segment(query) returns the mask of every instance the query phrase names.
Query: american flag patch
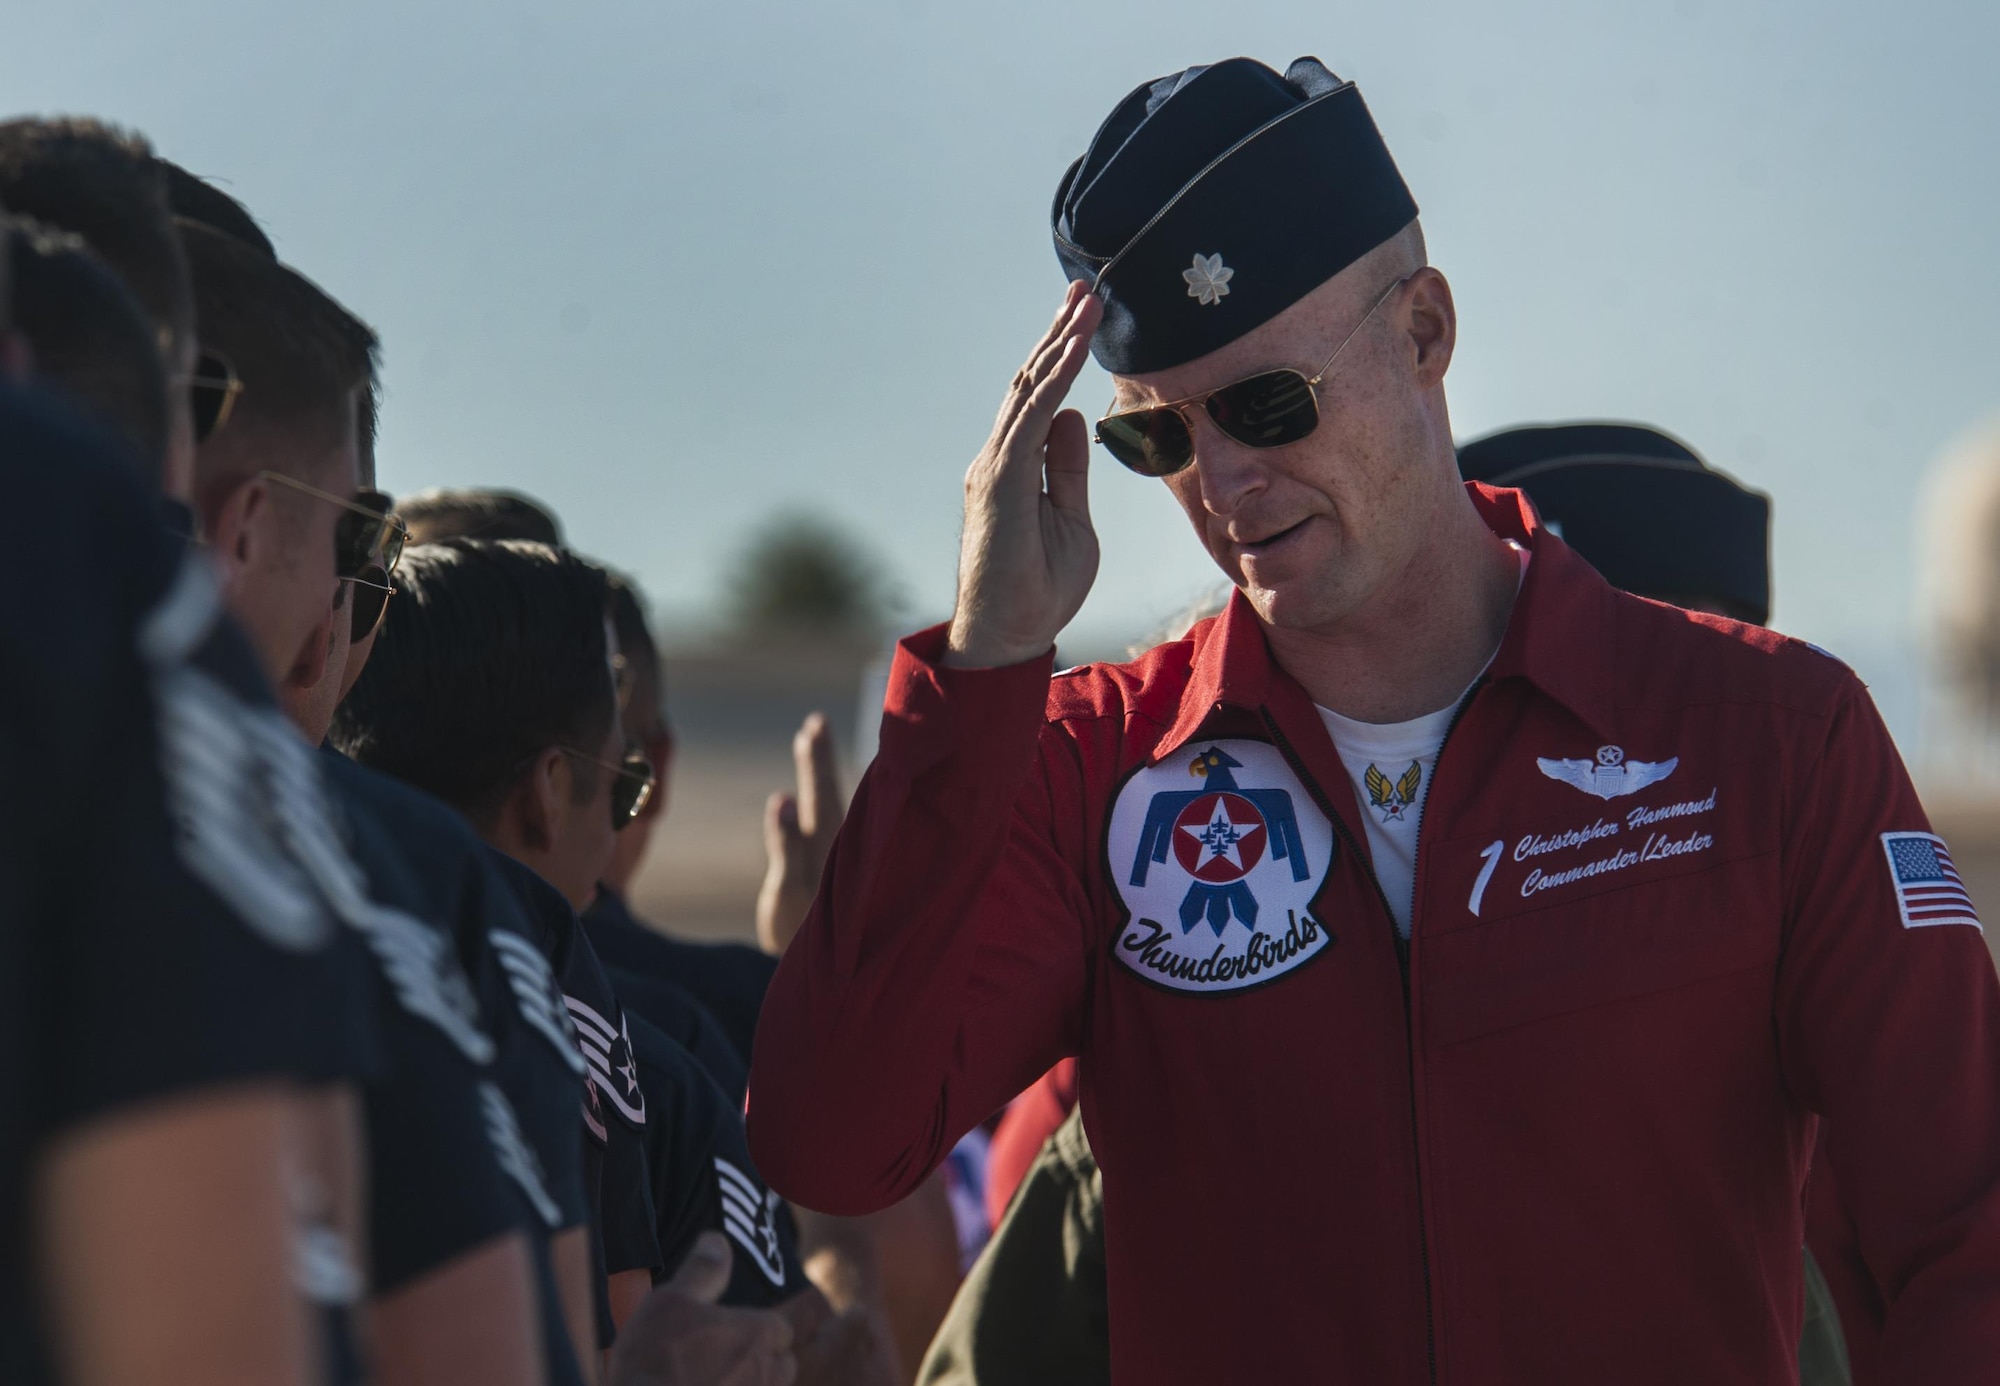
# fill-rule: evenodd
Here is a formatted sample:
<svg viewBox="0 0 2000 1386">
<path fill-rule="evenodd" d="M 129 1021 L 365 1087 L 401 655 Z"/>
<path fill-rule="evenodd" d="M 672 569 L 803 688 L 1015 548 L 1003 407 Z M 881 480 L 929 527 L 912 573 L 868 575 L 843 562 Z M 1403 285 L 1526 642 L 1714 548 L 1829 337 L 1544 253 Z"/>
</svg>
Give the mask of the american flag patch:
<svg viewBox="0 0 2000 1386">
<path fill-rule="evenodd" d="M 1969 925 L 1984 932 L 1973 904 L 1943 840 L 1934 834 L 1919 832 L 1890 832 L 1882 834 L 1904 928 L 1938 925 Z"/>
</svg>

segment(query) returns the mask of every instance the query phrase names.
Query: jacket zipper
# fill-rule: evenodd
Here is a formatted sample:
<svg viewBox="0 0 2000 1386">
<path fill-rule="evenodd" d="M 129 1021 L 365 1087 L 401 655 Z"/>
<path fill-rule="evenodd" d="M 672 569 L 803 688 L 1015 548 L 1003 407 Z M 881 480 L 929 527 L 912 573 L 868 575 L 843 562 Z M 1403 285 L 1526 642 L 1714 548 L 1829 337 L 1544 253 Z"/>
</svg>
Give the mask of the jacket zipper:
<svg viewBox="0 0 2000 1386">
<path fill-rule="evenodd" d="M 1399 966 L 1409 1062 L 1408 1079 L 1411 1102 L 1413 1163 L 1416 1173 L 1420 1268 L 1424 1288 L 1427 1372 L 1431 1386 L 1438 1383 L 1433 1285 L 1428 1255 L 1428 1231 L 1422 1179 L 1421 1133 L 1418 1121 L 1415 1064 L 1416 1045 L 1413 1020 L 1410 957 L 1415 925 L 1414 898 L 1412 902 L 1411 939 L 1406 940 L 1396 926 L 1393 910 L 1369 860 L 1348 831 L 1343 817 L 1336 811 L 1267 708 L 1260 708 L 1261 719 L 1299 780 L 1310 789 L 1315 801 L 1371 882 L 1389 924 Z M 1480 676 L 1461 699 L 1441 738 L 1432 774 L 1432 791 L 1444 748 L 1486 678 Z M 1420 879 L 1416 870 L 1423 848 L 1422 828 L 1431 792 L 1427 790 L 1417 818 L 1416 849 L 1412 857 L 1413 881 Z"/>
<path fill-rule="evenodd" d="M 1309 791 L 1374 888 L 1390 930 L 1399 966 L 1406 1025 L 1406 1051 L 1409 1056 L 1408 1078 L 1412 1116 L 1412 1153 L 1419 1221 L 1419 1254 L 1424 1296 L 1428 1381 L 1437 1386 L 1434 1312 L 1422 1178 L 1421 1148 L 1416 1118 L 1415 1065 L 1408 947 L 1396 927 L 1393 910 L 1368 858 L 1347 829 L 1343 820 L 1267 710 L 1261 708 L 1262 720 L 1294 772 Z"/>
<path fill-rule="evenodd" d="M 1409 1046 L 1413 1136 L 1420 1144 L 1421 1137 L 1415 1076 L 1416 1046 L 1411 988 L 1411 953 L 1413 949 L 1416 920 L 1416 893 L 1424 847 L 1422 829 L 1442 761 L 1442 754 L 1452 735 L 1485 680 L 1483 672 L 1462 697 L 1440 740 L 1432 772 L 1431 783 L 1419 808 L 1412 860 L 1413 888 L 1410 937 L 1405 941 L 1398 932 L 1407 1035 Z M 1426 1294 L 1426 1324 L 1430 1382 L 1435 1386 L 1438 1381 L 1433 1298 L 1428 1255 L 1427 1224 L 1419 1222 L 1425 1233 L 1421 1254 Z M 1419 1153 L 1418 1196 L 1421 1219 L 1424 1207 Z"/>
</svg>

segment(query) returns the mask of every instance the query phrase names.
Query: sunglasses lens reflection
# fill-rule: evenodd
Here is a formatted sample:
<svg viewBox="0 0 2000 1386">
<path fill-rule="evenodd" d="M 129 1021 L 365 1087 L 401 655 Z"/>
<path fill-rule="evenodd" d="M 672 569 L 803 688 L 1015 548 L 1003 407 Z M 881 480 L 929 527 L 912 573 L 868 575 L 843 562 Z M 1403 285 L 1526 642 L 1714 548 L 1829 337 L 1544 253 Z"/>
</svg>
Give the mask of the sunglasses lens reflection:
<svg viewBox="0 0 2000 1386">
<path fill-rule="evenodd" d="M 1099 421 L 1097 431 L 1099 442 L 1123 465 L 1142 476 L 1159 477 L 1170 475 L 1184 469 L 1193 459 L 1193 440 L 1184 418 L 1175 409 L 1148 409 L 1107 416 Z"/>
<path fill-rule="evenodd" d="M 1278 369 L 1215 391 L 1206 401 L 1206 410 L 1222 432 L 1236 441 L 1257 448 L 1278 448 L 1301 440 L 1312 433 L 1319 421 L 1312 386 L 1296 371 Z"/>
<path fill-rule="evenodd" d="M 651 763 L 642 752 L 630 752 L 624 757 L 612 788 L 611 800 L 614 828 L 622 829 L 636 819 L 650 801 L 653 788 L 653 773 Z"/>
<path fill-rule="evenodd" d="M 371 566 L 391 573 L 399 562 L 405 532 L 395 521 L 384 515 L 369 515 L 349 510 L 344 511 L 337 522 L 335 534 L 336 571 L 340 577 L 354 577 Z"/>
</svg>

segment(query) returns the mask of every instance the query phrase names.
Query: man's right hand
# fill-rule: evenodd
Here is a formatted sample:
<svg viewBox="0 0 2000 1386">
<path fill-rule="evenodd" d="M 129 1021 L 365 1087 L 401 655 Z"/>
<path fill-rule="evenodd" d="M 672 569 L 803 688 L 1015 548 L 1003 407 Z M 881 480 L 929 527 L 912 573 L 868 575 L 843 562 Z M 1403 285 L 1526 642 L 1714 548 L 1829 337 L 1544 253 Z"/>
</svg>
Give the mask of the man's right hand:
<svg viewBox="0 0 2000 1386">
<path fill-rule="evenodd" d="M 776 1311 L 721 1307 L 716 1303 L 730 1279 L 732 1255 L 721 1232 L 703 1232 L 672 1279 L 654 1291 L 620 1328 L 608 1375 L 608 1386 L 791 1386 L 797 1375 L 790 1323 Z"/>
<path fill-rule="evenodd" d="M 1088 430 L 1078 411 L 1058 409 L 1084 363 L 1102 311 L 1100 302 L 1074 281 L 1054 322 L 1014 380 L 990 438 L 968 471 L 958 593 L 944 663 L 961 667 L 998 667 L 1042 656 L 1080 608 L 1096 574 L 1100 554 L 1087 504 Z"/>
</svg>

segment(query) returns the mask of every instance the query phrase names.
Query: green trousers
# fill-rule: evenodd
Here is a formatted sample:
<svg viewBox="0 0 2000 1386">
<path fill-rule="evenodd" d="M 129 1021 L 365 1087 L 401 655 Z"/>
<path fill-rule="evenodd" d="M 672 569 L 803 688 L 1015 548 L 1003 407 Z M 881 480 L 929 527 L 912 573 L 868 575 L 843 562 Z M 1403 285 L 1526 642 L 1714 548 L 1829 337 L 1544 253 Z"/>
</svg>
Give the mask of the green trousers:
<svg viewBox="0 0 2000 1386">
<path fill-rule="evenodd" d="M 1085 1136 L 1079 1112 L 1072 1112 L 1031 1166 L 998 1229 L 963 1284 L 922 1365 L 918 1386 L 1108 1386 L 1110 1375 L 1101 1175 Z M 1800 1386 L 1849 1386 L 1851 1377 L 1837 1313 L 1819 1269 L 1808 1253 L 1805 1262 L 1807 1304 L 1799 1351 Z"/>
</svg>

